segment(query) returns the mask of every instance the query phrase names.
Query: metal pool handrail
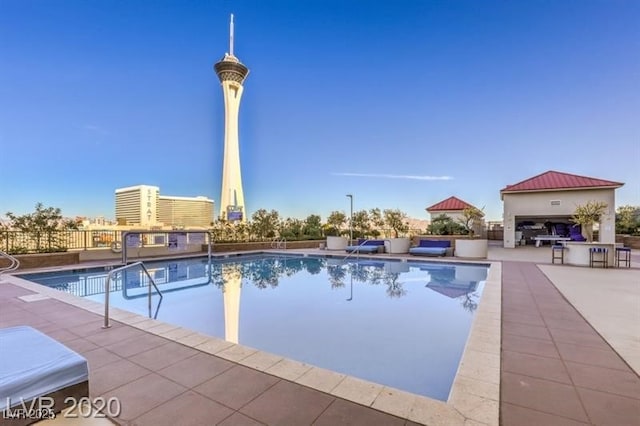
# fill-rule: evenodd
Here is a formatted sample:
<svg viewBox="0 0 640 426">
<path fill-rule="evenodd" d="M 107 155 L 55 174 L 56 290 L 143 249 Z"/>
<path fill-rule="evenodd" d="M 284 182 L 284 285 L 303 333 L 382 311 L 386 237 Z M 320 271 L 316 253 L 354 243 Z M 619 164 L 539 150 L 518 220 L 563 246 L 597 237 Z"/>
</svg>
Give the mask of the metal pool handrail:
<svg viewBox="0 0 640 426">
<path fill-rule="evenodd" d="M 10 272 L 16 270 L 17 270 L 20 265 L 20 263 L 18 259 L 11 255 L 2 251 L 0 251 L 0 257 L 4 257 L 10 261 L 10 265 L 9 266 L 0 268 L 0 275 L 5 272 Z"/>
<path fill-rule="evenodd" d="M 358 248 L 363 246 L 368 242 L 374 240 L 372 239 L 367 239 L 362 242 L 363 243 L 358 244 L 357 248 L 349 253 L 342 259 L 343 262 L 352 255 L 353 255 L 355 251 L 356 254 L 356 258 L 359 259 L 360 252 Z"/>
<path fill-rule="evenodd" d="M 282 249 L 286 250 L 286 243 L 287 241 L 285 237 L 280 238 L 277 237 L 273 239 L 271 243 L 271 248 L 274 249 Z"/>
<path fill-rule="evenodd" d="M 107 274 L 105 285 L 105 305 L 104 324 L 102 328 L 110 328 L 109 308 L 109 304 L 110 284 L 112 276 L 124 270 L 129 269 L 135 266 L 140 266 L 145 273 L 149 279 L 148 303 L 149 311 L 151 313 L 151 286 L 152 284 L 158 294 L 159 294 L 161 301 L 163 297 L 162 293 L 157 286 L 155 282 L 148 271 L 143 262 L 136 262 L 112 270 Z"/>
</svg>

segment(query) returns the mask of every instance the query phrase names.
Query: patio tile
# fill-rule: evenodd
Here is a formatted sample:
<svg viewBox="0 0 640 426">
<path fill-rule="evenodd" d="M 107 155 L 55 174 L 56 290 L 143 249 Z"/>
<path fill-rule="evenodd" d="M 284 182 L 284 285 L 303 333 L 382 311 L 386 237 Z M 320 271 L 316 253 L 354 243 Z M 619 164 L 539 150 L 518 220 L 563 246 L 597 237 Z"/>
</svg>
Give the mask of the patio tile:
<svg viewBox="0 0 640 426">
<path fill-rule="evenodd" d="M 188 391 L 166 402 L 135 419 L 130 425 L 142 426 L 146 425 L 163 426 L 173 426 L 177 425 L 184 426 L 189 426 L 212 425 L 217 424 L 224 419 L 232 414 L 233 410 L 200 395 L 192 391 Z"/>
<path fill-rule="evenodd" d="M 522 407 L 507 403 L 501 403 L 501 424 L 506 426 L 510 425 L 527 426 L 538 426 L 542 425 L 547 426 L 582 426 L 590 424 L 555 415 L 550 414 L 538 411 L 528 408 Z"/>
<path fill-rule="evenodd" d="M 366 406 L 370 406 L 381 392 L 384 386 L 352 377 L 348 376 L 338 384 L 331 392 L 331 394 Z"/>
<path fill-rule="evenodd" d="M 75 325 L 72 327 L 73 333 L 81 337 L 85 337 L 94 335 L 102 332 L 103 320 L 97 319 L 85 323 L 81 325 Z M 119 327 L 122 325 L 118 323 L 114 323 L 112 327 Z"/>
<path fill-rule="evenodd" d="M 519 313 L 503 312 L 502 316 L 503 320 L 515 323 L 532 325 L 539 326 L 544 326 L 545 324 L 541 316 L 537 312 L 534 314 L 525 314 Z"/>
<path fill-rule="evenodd" d="M 342 374 L 317 367 L 312 367 L 310 370 L 296 380 L 294 382 L 328 393 L 336 387 L 346 376 Z"/>
<path fill-rule="evenodd" d="M 191 388 L 200 384 L 216 376 L 233 367 L 235 364 L 219 358 L 202 353 L 199 353 L 194 356 L 184 359 L 156 372 L 184 386 Z"/>
<path fill-rule="evenodd" d="M 415 394 L 402 391 L 394 388 L 384 387 L 371 406 L 376 409 L 395 415 L 402 418 L 407 418 L 417 398 Z"/>
<path fill-rule="evenodd" d="M 627 365 L 620 357 L 620 356 L 611 349 L 602 349 L 583 346 L 567 343 L 562 343 L 560 342 L 556 344 L 563 360 L 579 363 L 602 367 L 628 371 L 629 367 Z"/>
<path fill-rule="evenodd" d="M 312 368 L 312 366 L 307 364 L 285 358 L 280 361 L 271 367 L 266 370 L 267 373 L 274 375 L 278 377 L 293 381 L 295 381 L 304 374 Z"/>
<path fill-rule="evenodd" d="M 560 359 L 543 357 L 538 355 L 533 355 L 502 350 L 502 367 L 503 371 L 554 381 L 571 384 L 571 381 L 563 363 Z"/>
<path fill-rule="evenodd" d="M 636 398 L 640 398 L 640 378 L 630 370 L 624 371 L 571 362 L 566 362 L 567 369 L 571 378 L 577 387 L 582 387 L 605 392 Z"/>
<path fill-rule="evenodd" d="M 45 334 L 61 343 L 65 343 L 69 341 L 74 340 L 79 338 L 79 336 L 73 333 L 66 329 L 56 329 L 58 330 L 53 330 L 46 333 Z"/>
<path fill-rule="evenodd" d="M 102 395 L 106 392 L 130 382 L 151 373 L 151 371 L 129 361 L 124 359 L 119 360 L 99 368 L 95 368 L 90 369 L 90 390 L 93 397 Z"/>
<path fill-rule="evenodd" d="M 528 337 L 505 333 L 502 339 L 502 349 L 508 351 L 531 354 L 553 358 L 560 358 L 560 354 L 559 354 L 555 344 L 552 341 L 532 338 Z"/>
<path fill-rule="evenodd" d="M 502 328 L 502 334 L 512 334 L 524 337 L 536 338 L 537 339 L 552 340 L 550 335 L 546 327 L 542 326 L 531 325 L 516 323 L 504 320 L 503 319 Z"/>
<path fill-rule="evenodd" d="M 121 403 L 122 410 L 118 420 L 130 421 L 136 418 L 157 406 L 165 403 L 180 394 L 186 391 L 187 389 L 155 373 L 151 373 L 147 375 L 105 393 L 103 398 L 108 399 L 112 397 L 118 398 Z"/>
<path fill-rule="evenodd" d="M 157 371 L 186 358 L 192 357 L 200 352 L 177 343 L 171 342 L 157 347 L 156 347 L 129 357 L 129 360 L 151 370 Z"/>
<path fill-rule="evenodd" d="M 413 405 L 408 418 L 409 420 L 428 425 L 445 425 L 450 426 L 463 425 L 466 419 L 456 410 L 446 403 L 427 398 L 417 397 Z"/>
<path fill-rule="evenodd" d="M 616 426 L 629 424 L 630 419 L 637 419 L 636 424 L 640 424 L 640 400 L 612 394 L 604 393 L 588 389 L 578 388 L 578 392 L 583 401 L 586 410 L 593 423 L 599 425 L 607 425 Z M 635 396 L 640 399 L 640 393 Z"/>
<path fill-rule="evenodd" d="M 284 358 L 280 356 L 260 351 L 258 351 L 239 361 L 237 361 L 241 364 L 249 367 L 259 371 L 264 371 L 271 367 Z"/>
<path fill-rule="evenodd" d="M 558 382 L 554 382 L 508 372 L 503 372 L 501 382 L 501 401 L 540 411 L 565 417 L 584 422 L 588 420 L 576 391 L 572 385 L 566 385 Z"/>
<path fill-rule="evenodd" d="M 378 425 L 393 426 L 400 426 L 405 424 L 405 420 L 388 414 L 375 411 L 354 403 L 340 399 L 337 399 L 321 414 L 313 424 L 315 426 L 332 426 L 339 425 L 362 426 Z"/>
<path fill-rule="evenodd" d="M 99 332 L 87 336 L 84 338 L 100 346 L 106 346 L 132 338 L 139 338 L 144 334 L 137 329 L 130 327 L 114 327 L 116 328 L 103 329 Z"/>
<path fill-rule="evenodd" d="M 65 342 L 65 346 L 66 346 L 75 351 L 81 354 L 98 348 L 98 346 L 91 342 L 83 338 L 79 338 Z"/>
<path fill-rule="evenodd" d="M 235 412 L 230 416 L 220 423 L 219 422 L 218 426 L 260 426 L 264 425 L 264 424 L 248 417 L 243 414 L 239 412 Z"/>
<path fill-rule="evenodd" d="M 166 344 L 169 340 L 149 334 L 144 333 L 142 336 L 131 338 L 105 346 L 108 350 L 124 357 L 129 357 L 156 347 Z"/>
<path fill-rule="evenodd" d="M 545 321 L 546 325 L 549 329 L 556 329 L 569 330 L 584 333 L 589 333 L 593 331 L 591 325 L 583 319 L 573 320 L 566 319 L 548 318 L 545 317 Z"/>
<path fill-rule="evenodd" d="M 601 336 L 594 331 L 586 332 L 577 332 L 572 330 L 556 329 L 552 328 L 548 330 L 551 334 L 554 341 L 560 343 L 567 343 L 598 348 L 605 349 L 609 347 L 602 338 Z"/>
<path fill-rule="evenodd" d="M 310 424 L 336 399 L 328 395 L 287 381 L 280 381 L 243 407 L 240 411 L 252 418 L 268 424 L 296 425 Z M 295 407 L 294 411 L 286 408 Z"/>
<path fill-rule="evenodd" d="M 207 397 L 234 409 L 238 409 L 249 402 L 279 381 L 279 379 L 269 375 L 255 371 L 243 366 L 236 366 L 194 388 L 194 390 Z"/>
<path fill-rule="evenodd" d="M 103 348 L 99 348 L 83 353 L 83 356 L 87 359 L 90 369 L 96 369 L 119 360 L 121 359 L 121 357 Z"/>
</svg>

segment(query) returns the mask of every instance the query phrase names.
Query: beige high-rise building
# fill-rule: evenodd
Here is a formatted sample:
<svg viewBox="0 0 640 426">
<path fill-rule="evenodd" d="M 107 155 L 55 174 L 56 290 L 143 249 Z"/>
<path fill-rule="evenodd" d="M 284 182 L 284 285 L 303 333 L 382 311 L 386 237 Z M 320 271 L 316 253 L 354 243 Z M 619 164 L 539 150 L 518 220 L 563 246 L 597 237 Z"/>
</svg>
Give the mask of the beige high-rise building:
<svg viewBox="0 0 640 426">
<path fill-rule="evenodd" d="M 159 198 L 159 188 L 155 186 L 141 185 L 115 189 L 115 215 L 117 224 L 122 225 L 126 225 L 153 226 L 157 225 L 157 217 Z"/>
<path fill-rule="evenodd" d="M 206 228 L 210 226 L 214 219 L 214 201 L 204 196 L 190 197 L 186 197 L 168 196 L 160 195 L 159 200 L 158 221 L 167 226 L 182 227 L 199 227 Z"/>
<path fill-rule="evenodd" d="M 214 65 L 214 69 L 221 83 L 223 89 L 225 109 L 223 169 L 220 202 L 220 219 L 232 221 L 246 221 L 246 207 L 244 201 L 240 162 L 238 128 L 239 107 L 243 91 L 243 83 L 249 72 L 248 68 L 239 61 L 234 55 L 233 49 L 234 45 L 234 30 L 233 15 L 231 15 L 230 30 L 230 49 L 219 62 Z"/>
</svg>

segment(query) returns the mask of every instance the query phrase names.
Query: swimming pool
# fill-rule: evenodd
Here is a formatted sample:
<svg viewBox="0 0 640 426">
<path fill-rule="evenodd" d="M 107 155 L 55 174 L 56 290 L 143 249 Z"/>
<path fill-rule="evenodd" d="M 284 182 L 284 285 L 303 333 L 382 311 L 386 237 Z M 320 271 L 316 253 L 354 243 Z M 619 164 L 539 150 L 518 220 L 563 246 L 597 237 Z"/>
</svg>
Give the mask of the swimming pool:
<svg viewBox="0 0 640 426">
<path fill-rule="evenodd" d="M 360 378 L 440 400 L 446 400 L 456 373 L 487 273 L 487 265 L 386 261 L 375 259 L 349 259 L 317 257 L 260 255 L 218 259 L 210 262 L 205 258 L 144 262 L 163 294 L 162 304 L 154 295 L 151 315 L 163 321 L 289 358 Z M 105 268 L 88 269 L 20 275 L 26 279 L 100 302 L 104 301 Z M 148 316 L 147 283 L 141 271 L 128 271 L 112 283 L 111 305 Z"/>
</svg>

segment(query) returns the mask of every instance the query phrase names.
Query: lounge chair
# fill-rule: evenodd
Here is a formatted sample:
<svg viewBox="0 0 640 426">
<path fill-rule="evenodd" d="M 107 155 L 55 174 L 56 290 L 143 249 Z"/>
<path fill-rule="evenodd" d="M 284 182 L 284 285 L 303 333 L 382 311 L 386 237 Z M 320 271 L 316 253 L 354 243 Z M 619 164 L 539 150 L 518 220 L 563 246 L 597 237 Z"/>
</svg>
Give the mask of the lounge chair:
<svg viewBox="0 0 640 426">
<path fill-rule="evenodd" d="M 0 383 L 0 412 L 6 413 L 23 407 L 30 408 L 33 400 L 33 409 L 52 410 L 55 414 L 70 405 L 65 399 L 72 396 L 77 403 L 81 398 L 89 396 L 88 377 L 88 365 L 86 359 L 57 341 L 29 326 L 18 326 L 9 328 L 0 329 Z M 12 419 L 11 425 L 31 424 L 35 419 Z"/>
<path fill-rule="evenodd" d="M 384 240 L 371 240 L 359 239 L 357 245 L 347 246 L 345 250 L 350 253 L 355 253 L 353 252 L 371 254 L 384 252 Z"/>
<path fill-rule="evenodd" d="M 426 256 L 441 256 L 452 255 L 453 251 L 451 247 L 451 242 L 448 240 L 420 240 L 419 245 L 415 247 L 409 249 L 409 254 L 413 255 Z"/>
</svg>

